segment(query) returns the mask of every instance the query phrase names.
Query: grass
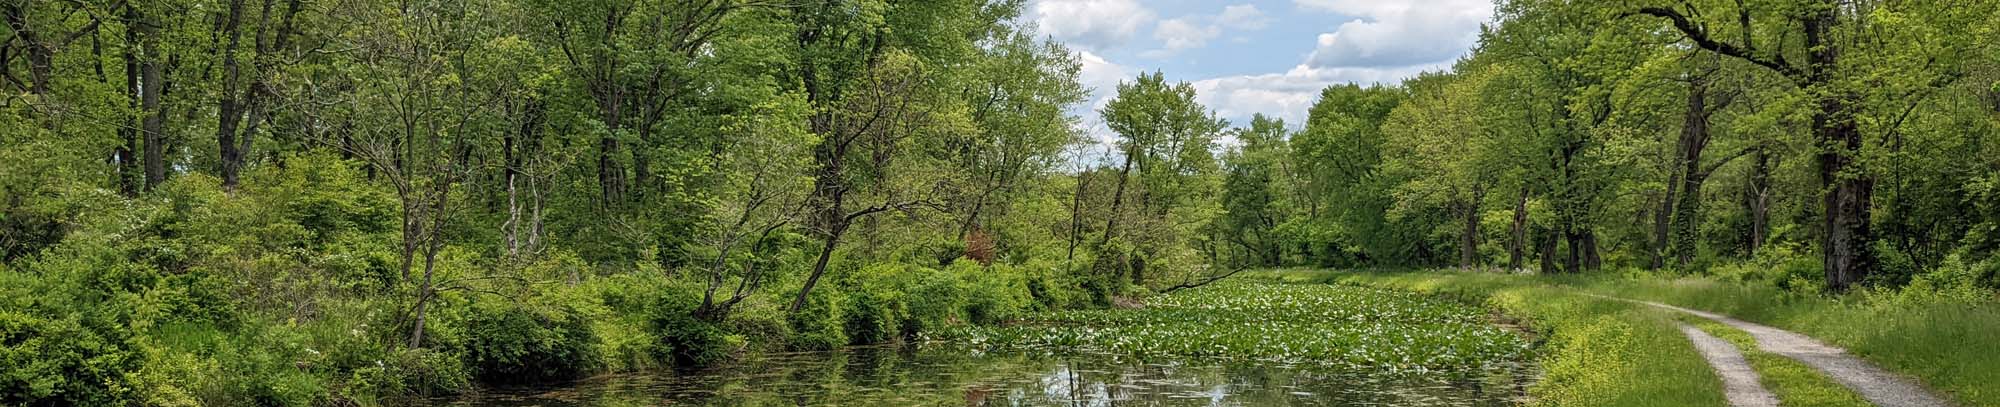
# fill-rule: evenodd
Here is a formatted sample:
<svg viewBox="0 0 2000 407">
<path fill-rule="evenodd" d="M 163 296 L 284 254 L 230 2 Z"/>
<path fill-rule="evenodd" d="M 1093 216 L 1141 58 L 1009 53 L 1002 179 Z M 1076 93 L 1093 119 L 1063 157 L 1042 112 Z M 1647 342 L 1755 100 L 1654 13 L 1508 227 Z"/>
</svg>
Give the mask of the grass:
<svg viewBox="0 0 2000 407">
<path fill-rule="evenodd" d="M 1777 396 L 1783 406 L 1816 407 L 1867 407 L 1872 405 L 1857 394 L 1816 370 L 1790 358 L 1760 350 L 1751 336 L 1744 332 L 1703 318 L 1681 315 L 1680 320 L 1732 343 L 1737 347 L 1760 376 L 1760 382 Z"/>
<path fill-rule="evenodd" d="M 1003 327 L 969 327 L 943 332 L 938 339 L 997 348 L 1022 348 L 1081 351 L 1148 356 L 1178 356 L 1250 359 L 1363 367 L 1375 371 L 1403 371 L 1472 370 L 1519 361 L 1530 350 L 1527 340 L 1490 322 L 1488 310 L 1461 302 L 1377 288 L 1315 284 L 1286 285 L 1267 281 L 1227 281 L 1204 287 L 1152 298 L 1145 308 L 1054 312 L 1038 315 L 1026 321 Z"/>
<path fill-rule="evenodd" d="M 1688 341 L 1678 332 L 1669 313 L 1635 304 L 1580 295 L 1576 291 L 1545 282 L 1495 275 L 1460 275 L 1436 273 L 1345 273 L 1297 272 L 1263 272 L 1262 277 L 1291 281 L 1312 281 L 1391 288 L 1484 301 L 1513 317 L 1523 318 L 1547 340 L 1536 351 L 1545 376 L 1529 390 L 1536 406 L 1704 406 L 1727 405 L 1717 377 Z"/>
<path fill-rule="evenodd" d="M 1576 293 L 1585 292 L 1658 302 L 1709 311 L 1798 332 L 1831 343 L 1884 368 L 1911 376 L 1962 405 L 2000 405 L 2000 357 L 1991 338 L 2000 338 L 2000 303 L 1988 294 L 1967 295 L 1920 287 L 1898 291 L 1862 291 L 1839 296 L 1792 292 L 1761 284 L 1720 281 L 1712 278 L 1602 275 L 1598 276 L 1522 276 L 1441 272 L 1397 273 L 1359 273 L 1295 270 L 1264 272 L 1262 277 L 1292 281 L 1322 281 L 1427 291 L 1455 292 L 1504 303 L 1506 311 L 1534 319 L 1549 319 L 1538 309 L 1556 307 L 1545 303 L 1573 302 Z M 1816 396 L 1809 385 L 1792 396 L 1812 400 L 1835 400 L 1837 396 Z M 1675 352 L 1688 347 L 1678 334 Z M 1781 364 L 1771 374 L 1788 375 Z M 1509 303 L 1508 298 L 1523 297 L 1535 299 Z M 1793 405 L 1819 405 L 1787 399 Z M 1556 332 L 1563 331 L 1558 317 Z"/>
<path fill-rule="evenodd" d="M 1724 314 L 1805 334 L 1847 349 L 1851 353 L 1890 370 L 1906 374 L 1965 405 L 2000 406 L 2000 352 L 1996 352 L 1994 338 L 2000 338 L 2000 301 L 1938 294 L 1920 288 L 1894 292 L 1883 291 L 1859 292 L 1837 297 L 1794 293 L 1770 287 L 1689 277 L 1669 279 L 1655 278 L 1630 279 L 1620 278 L 1570 279 L 1566 284 L 1609 295 L 1648 300 Z"/>
</svg>

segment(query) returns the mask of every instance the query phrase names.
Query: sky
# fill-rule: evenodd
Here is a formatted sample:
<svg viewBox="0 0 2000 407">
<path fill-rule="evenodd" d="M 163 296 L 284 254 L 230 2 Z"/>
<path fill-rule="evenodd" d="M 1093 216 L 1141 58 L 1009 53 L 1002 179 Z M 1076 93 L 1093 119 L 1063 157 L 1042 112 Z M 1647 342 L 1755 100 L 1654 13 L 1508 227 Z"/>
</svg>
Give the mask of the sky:
<svg viewBox="0 0 2000 407">
<path fill-rule="evenodd" d="M 1081 82 L 1094 90 L 1087 104 L 1074 109 L 1088 133 L 1108 145 L 1115 137 L 1101 122 L 1096 112 L 1115 92 L 1117 84 L 1142 72 L 1162 71 L 1170 81 L 1192 82 L 1200 101 L 1236 126 L 1244 126 L 1257 113 L 1283 118 L 1291 128 L 1303 125 L 1307 111 L 1326 85 L 1341 83 L 1394 83 L 1421 72 L 1445 69 L 1474 46 L 1481 23 L 1491 19 L 1493 0 L 1030 0 L 1022 15 L 1044 35 L 1068 45 L 1082 63 Z"/>
</svg>

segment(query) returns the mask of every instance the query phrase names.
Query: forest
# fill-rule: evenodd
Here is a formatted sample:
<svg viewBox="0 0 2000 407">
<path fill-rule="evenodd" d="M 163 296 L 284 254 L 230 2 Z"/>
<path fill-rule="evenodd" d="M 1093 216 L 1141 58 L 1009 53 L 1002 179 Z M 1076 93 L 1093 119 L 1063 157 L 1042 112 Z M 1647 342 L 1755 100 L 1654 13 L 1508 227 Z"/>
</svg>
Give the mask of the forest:
<svg viewBox="0 0 2000 407">
<path fill-rule="evenodd" d="M 1196 87 L 1155 70 L 1124 79 L 1093 106 L 1077 52 L 1025 19 L 1022 0 L 0 0 L 0 405 L 422 405 L 513 386 L 741 364 L 791 352 L 850 352 L 859 344 L 981 343 L 995 353 L 1088 349 L 1092 352 L 1324 361 L 1354 371 L 1495 370 L 1502 362 L 1543 365 L 1542 377 L 1506 380 L 1527 394 L 1494 405 L 1702 405 L 1723 397 L 1713 376 L 1635 384 L 1648 370 L 1589 365 L 1650 344 L 1690 350 L 1678 330 L 1581 316 L 1601 311 L 1669 325 L 1677 320 L 1621 305 L 1570 306 L 1597 292 L 1717 311 L 1822 337 L 1969 405 L 2000 405 L 1991 339 L 2000 329 L 2000 3 L 1984 0 L 1498 0 L 1473 49 L 1449 67 L 1394 82 L 1328 85 L 1300 124 L 1265 115 L 1234 124 L 1200 101 Z M 926 400 L 869 399 L 865 392 L 710 400 L 710 404 L 972 404 L 971 390 Z M 1365 319 L 1421 334 L 1402 343 L 1344 323 Z M 1497 312 L 1528 320 L 1528 340 L 1484 320 Z M 1276 304 L 1295 326 L 1236 310 Z M 1085 117 L 1102 122 L 1115 139 L 1093 138 Z M 1752 352 L 1759 371 L 1788 359 Z M 1647 394 L 1709 394 L 1712 399 L 1652 399 Z M 1842 390 L 1830 381 L 1769 379 Z"/>
</svg>

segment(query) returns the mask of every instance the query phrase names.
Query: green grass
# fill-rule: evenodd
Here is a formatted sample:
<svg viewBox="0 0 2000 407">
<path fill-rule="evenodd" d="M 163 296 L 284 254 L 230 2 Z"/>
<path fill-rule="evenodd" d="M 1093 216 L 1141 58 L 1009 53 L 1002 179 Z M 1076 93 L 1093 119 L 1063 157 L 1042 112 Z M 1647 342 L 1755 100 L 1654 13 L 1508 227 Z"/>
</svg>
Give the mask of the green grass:
<svg viewBox="0 0 2000 407">
<path fill-rule="evenodd" d="M 1790 358 L 1760 350 L 1751 336 L 1745 332 L 1702 318 L 1684 315 L 1679 319 L 1708 333 L 1729 341 L 1737 347 L 1760 376 L 1761 383 L 1778 397 L 1782 406 L 1815 407 L 1867 407 L 1872 405 L 1854 392 L 1814 369 Z"/>
<path fill-rule="evenodd" d="M 1721 281 L 1709 278 L 1602 275 L 1598 276 L 1522 276 L 1444 272 L 1387 273 L 1361 273 L 1289 270 L 1260 273 L 1261 277 L 1294 281 L 1324 281 L 1430 291 L 1460 292 L 1480 297 L 1525 290 L 1540 299 L 1509 307 L 1507 311 L 1535 318 L 1535 304 L 1583 292 L 1652 301 L 1709 311 L 1798 332 L 1828 342 L 1887 369 L 1908 375 L 1964 405 L 2000 406 L 2000 357 L 1991 338 L 2000 338 L 2000 301 L 1986 294 L 1951 293 L 1918 288 L 1895 291 L 1865 291 L 1836 296 L 1790 292 L 1766 285 Z"/>
<path fill-rule="evenodd" d="M 1837 297 L 1792 293 L 1770 287 L 1695 278 L 1657 279 L 1598 278 L 1594 279 L 1568 279 L 1566 284 L 1609 295 L 1648 300 L 1724 314 L 1805 334 L 1844 348 L 1854 354 L 1890 370 L 1906 374 L 1966 405 L 2000 406 L 2000 355 L 1992 338 L 2000 338 L 2000 301 L 1940 295 L 1918 289 L 1897 292 L 1860 292 Z"/>
<path fill-rule="evenodd" d="M 1462 275 L 1435 273 L 1367 274 L 1293 271 L 1262 273 L 1261 277 L 1292 281 L 1316 281 L 1390 288 L 1482 300 L 1511 316 L 1522 318 L 1546 340 L 1537 350 L 1545 376 L 1529 390 L 1536 406 L 1726 406 L 1718 377 L 1677 329 L 1670 315 L 1663 311 L 1625 302 L 1585 296 L 1564 287 L 1540 281 L 1496 275 Z"/>
</svg>

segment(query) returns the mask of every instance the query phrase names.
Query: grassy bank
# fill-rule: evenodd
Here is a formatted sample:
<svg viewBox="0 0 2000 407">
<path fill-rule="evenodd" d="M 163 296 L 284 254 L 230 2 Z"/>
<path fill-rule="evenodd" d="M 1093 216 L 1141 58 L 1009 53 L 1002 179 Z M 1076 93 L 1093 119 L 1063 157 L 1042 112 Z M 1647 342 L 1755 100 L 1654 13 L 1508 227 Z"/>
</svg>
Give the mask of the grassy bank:
<svg viewBox="0 0 2000 407">
<path fill-rule="evenodd" d="M 1772 286 L 1721 281 L 1713 278 L 1644 276 L 1544 277 L 1443 272 L 1425 273 L 1349 273 L 1318 271 L 1264 272 L 1263 277 L 1300 281 L 1317 281 L 1457 294 L 1486 300 L 1512 313 L 1535 321 L 1540 329 L 1554 332 L 1555 340 L 1542 349 L 1551 379 L 1540 385 L 1541 393 L 1558 393 L 1580 385 L 1561 382 L 1567 362 L 1637 357 L 1653 360 L 1647 364 L 1667 362 L 1667 356 L 1697 365 L 1701 362 L 1681 336 L 1669 330 L 1671 317 L 1611 301 L 1580 296 L 1580 292 L 1654 301 L 1720 313 L 1809 335 L 1829 342 L 1891 370 L 1909 375 L 1965 405 L 2000 405 L 2000 392 L 1992 384 L 2000 381 L 2000 353 L 1993 352 L 1991 338 L 2000 337 L 2000 306 L 1982 293 L 1917 286 L 1896 291 L 1862 291 L 1840 296 L 1782 290 Z M 1562 339 L 1602 329 L 1598 324 L 1648 326 L 1652 332 L 1630 340 L 1651 342 L 1652 354 L 1622 354 L 1617 348 L 1563 347 Z M 1677 369 L 1657 369 L 1625 380 L 1646 380 L 1652 383 L 1621 383 L 1612 379 L 1596 384 L 1604 391 L 1617 394 L 1653 393 L 1666 387 L 1681 388 L 1691 394 L 1716 392 L 1673 383 L 1697 380 L 1696 375 Z M 1844 399 L 1838 395 L 1813 395 L 1817 390 L 1801 390 L 1786 401 L 1795 404 Z M 1760 365 L 1768 387 L 1774 372 L 1785 382 L 1810 383 L 1812 378 L 1784 379 L 1785 367 Z M 1699 383 L 1714 381 L 1702 367 Z M 1732 337 L 1732 332 L 1720 331 L 1717 336 Z M 1657 405 L 1644 402 L 1612 405 Z"/>
<path fill-rule="evenodd" d="M 1529 390 L 1537 405 L 1556 406 L 1695 406 L 1726 405 L 1717 378 L 1694 349 L 1675 328 L 1671 315 L 1639 305 L 1585 296 L 1561 286 L 1537 280 L 1491 275 L 1463 275 L 1420 273 L 1387 274 L 1383 273 L 1271 272 L 1259 276 L 1298 282 L 1325 282 L 1391 288 L 1484 301 L 1510 316 L 1522 318 L 1545 339 L 1537 351 L 1545 376 Z"/>
</svg>

